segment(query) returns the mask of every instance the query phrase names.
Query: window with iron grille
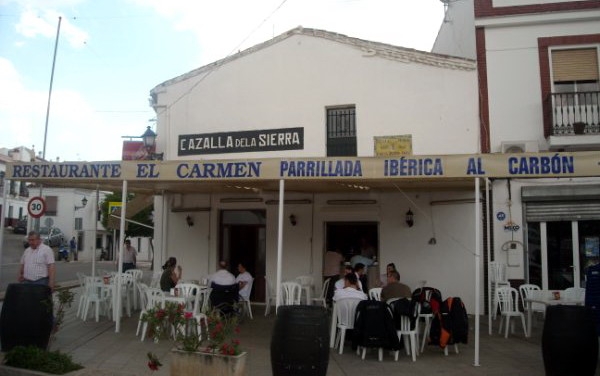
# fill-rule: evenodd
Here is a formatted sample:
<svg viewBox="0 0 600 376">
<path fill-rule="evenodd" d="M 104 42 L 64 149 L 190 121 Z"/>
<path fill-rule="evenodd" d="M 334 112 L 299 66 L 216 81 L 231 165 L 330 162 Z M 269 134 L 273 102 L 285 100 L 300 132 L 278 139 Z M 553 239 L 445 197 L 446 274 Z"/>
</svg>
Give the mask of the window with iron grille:
<svg viewBox="0 0 600 376">
<path fill-rule="evenodd" d="M 355 106 L 350 107 L 336 108 L 331 108 L 327 109 L 327 156 L 357 156 L 356 129 L 356 125 Z"/>
<path fill-rule="evenodd" d="M 83 229 L 83 221 L 81 217 L 76 217 L 75 220 L 75 230 L 80 231 Z"/>
</svg>

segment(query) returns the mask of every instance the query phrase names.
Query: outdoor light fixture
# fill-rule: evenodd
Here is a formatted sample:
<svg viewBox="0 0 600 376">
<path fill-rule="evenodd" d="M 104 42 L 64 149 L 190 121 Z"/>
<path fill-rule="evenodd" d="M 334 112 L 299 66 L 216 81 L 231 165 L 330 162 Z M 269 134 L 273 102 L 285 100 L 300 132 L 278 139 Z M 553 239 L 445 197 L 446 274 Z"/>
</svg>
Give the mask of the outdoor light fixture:
<svg viewBox="0 0 600 376">
<path fill-rule="evenodd" d="M 186 218 L 186 222 L 188 226 L 188 227 L 192 227 L 194 224 L 193 218 L 189 215 L 188 214 Z"/>
<path fill-rule="evenodd" d="M 414 217 L 413 213 L 410 209 L 406 212 L 405 216 L 405 220 L 408 227 L 412 227 L 414 224 Z"/>
<path fill-rule="evenodd" d="M 151 160 L 163 160 L 164 153 L 154 153 L 156 142 L 157 134 L 151 130 L 151 126 L 147 126 L 147 129 L 141 137 L 144 145 L 147 151 L 148 159 Z"/>
<path fill-rule="evenodd" d="M 296 226 L 297 224 L 297 219 L 295 215 L 293 214 L 292 214 L 289 216 L 289 220 L 292 226 Z"/>
<path fill-rule="evenodd" d="M 74 210 L 77 210 L 85 207 L 86 206 L 88 201 L 86 197 L 84 196 L 81 201 L 82 206 L 79 206 L 75 205 Z"/>
</svg>

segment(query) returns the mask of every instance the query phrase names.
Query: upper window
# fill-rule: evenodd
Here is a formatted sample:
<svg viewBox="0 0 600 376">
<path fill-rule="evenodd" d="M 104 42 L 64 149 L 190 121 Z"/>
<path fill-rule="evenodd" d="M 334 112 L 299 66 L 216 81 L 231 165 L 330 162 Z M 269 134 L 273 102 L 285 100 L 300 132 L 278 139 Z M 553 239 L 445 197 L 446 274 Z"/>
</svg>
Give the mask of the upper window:
<svg viewBox="0 0 600 376">
<path fill-rule="evenodd" d="M 327 109 L 327 156 L 357 156 L 356 128 L 356 115 L 354 106 L 340 107 Z"/>
<path fill-rule="evenodd" d="M 598 49 L 594 47 L 590 48 L 552 50 L 552 71 L 554 88 L 553 92 L 557 94 L 555 101 L 555 106 L 570 106 L 593 105 L 598 104 L 598 97 L 597 93 L 600 89 L 599 78 Z"/>
</svg>

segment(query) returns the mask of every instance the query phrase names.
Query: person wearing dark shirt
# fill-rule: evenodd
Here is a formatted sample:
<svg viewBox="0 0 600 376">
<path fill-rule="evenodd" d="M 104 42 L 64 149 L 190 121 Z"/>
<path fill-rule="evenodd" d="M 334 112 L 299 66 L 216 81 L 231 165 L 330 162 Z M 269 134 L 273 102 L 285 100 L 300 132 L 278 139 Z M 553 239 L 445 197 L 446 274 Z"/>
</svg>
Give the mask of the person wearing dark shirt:
<svg viewBox="0 0 600 376">
<path fill-rule="evenodd" d="M 168 292 L 175 287 L 181 278 L 182 273 L 182 269 L 180 265 L 177 265 L 176 257 L 170 257 L 167 261 L 162 268 L 163 268 L 163 272 L 160 279 L 160 287 L 162 291 Z"/>
</svg>

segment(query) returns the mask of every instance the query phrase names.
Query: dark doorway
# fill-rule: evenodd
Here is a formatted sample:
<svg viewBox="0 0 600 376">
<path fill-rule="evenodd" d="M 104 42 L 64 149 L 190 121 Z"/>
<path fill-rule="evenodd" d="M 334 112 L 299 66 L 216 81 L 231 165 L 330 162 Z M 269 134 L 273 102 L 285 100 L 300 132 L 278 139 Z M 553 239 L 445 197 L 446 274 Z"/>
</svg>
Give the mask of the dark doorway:
<svg viewBox="0 0 600 376">
<path fill-rule="evenodd" d="M 266 244 L 266 212 L 263 210 L 223 210 L 221 213 L 219 259 L 225 260 L 229 262 L 229 271 L 236 275 L 238 274 L 237 267 L 240 262 L 244 264 L 248 272 L 253 276 L 254 280 L 251 295 L 250 297 L 252 301 L 263 302 L 265 299 L 265 276 L 266 268 L 265 264 Z"/>
<path fill-rule="evenodd" d="M 339 248 L 347 262 L 352 256 L 360 253 L 363 239 L 375 249 L 375 256 L 378 256 L 379 241 L 378 230 L 378 222 L 326 222 L 326 250 L 332 250 Z"/>
</svg>

